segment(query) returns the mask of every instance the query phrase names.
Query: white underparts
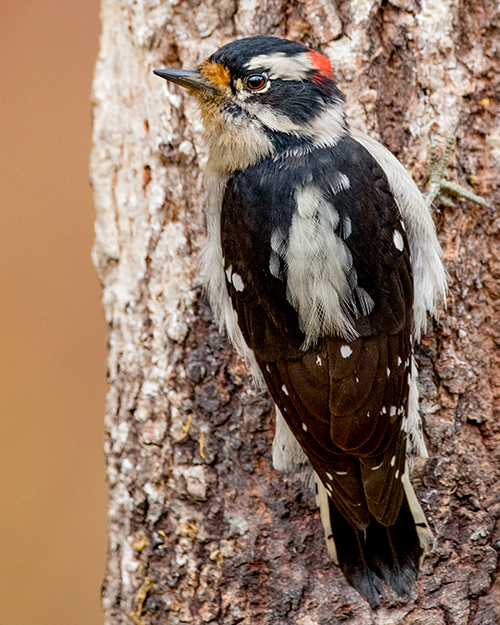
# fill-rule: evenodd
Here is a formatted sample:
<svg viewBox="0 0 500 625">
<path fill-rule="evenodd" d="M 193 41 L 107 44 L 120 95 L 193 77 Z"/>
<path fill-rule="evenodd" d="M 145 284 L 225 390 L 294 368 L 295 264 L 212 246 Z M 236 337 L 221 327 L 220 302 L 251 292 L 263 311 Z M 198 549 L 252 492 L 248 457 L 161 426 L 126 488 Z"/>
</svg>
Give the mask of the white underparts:
<svg viewBox="0 0 500 625">
<path fill-rule="evenodd" d="M 257 387 L 265 388 L 263 377 L 252 350 L 247 346 L 238 324 L 237 317 L 228 294 L 226 282 L 226 274 L 223 261 L 221 241 L 221 208 L 223 195 L 228 176 L 215 172 L 208 162 L 204 179 L 204 183 L 207 196 L 207 203 L 206 207 L 208 239 L 200 260 L 200 273 L 207 291 L 214 317 L 221 330 L 225 329 L 230 340 L 239 354 L 248 364 Z M 227 271 L 231 276 L 231 267 Z M 237 280 L 236 285 L 241 286 Z"/>
<path fill-rule="evenodd" d="M 204 122 L 205 135 L 206 141 L 210 149 L 210 155 L 209 160 L 215 165 L 214 169 L 228 175 L 238 169 L 244 169 L 258 162 L 263 158 L 274 154 L 275 149 L 266 132 L 258 121 L 251 119 L 243 113 L 235 114 L 231 111 L 210 110 L 206 112 L 202 104 L 201 109 Z"/>
<path fill-rule="evenodd" d="M 292 473 L 303 472 L 302 478 L 309 482 L 312 470 L 306 456 L 297 440 L 292 433 L 277 406 L 276 408 L 276 428 L 272 451 L 273 463 L 273 467 L 277 470 L 287 473 Z M 307 431 L 306 427 L 303 431 Z"/>
<path fill-rule="evenodd" d="M 406 450 L 409 455 L 418 455 L 424 458 L 428 458 L 428 455 L 423 436 L 422 424 L 419 409 L 419 394 L 417 382 L 418 376 L 417 364 L 412 356 L 411 363 L 411 369 L 408 381 L 409 383 L 409 392 L 407 413 L 402 419 L 403 427 L 407 434 Z"/>
</svg>

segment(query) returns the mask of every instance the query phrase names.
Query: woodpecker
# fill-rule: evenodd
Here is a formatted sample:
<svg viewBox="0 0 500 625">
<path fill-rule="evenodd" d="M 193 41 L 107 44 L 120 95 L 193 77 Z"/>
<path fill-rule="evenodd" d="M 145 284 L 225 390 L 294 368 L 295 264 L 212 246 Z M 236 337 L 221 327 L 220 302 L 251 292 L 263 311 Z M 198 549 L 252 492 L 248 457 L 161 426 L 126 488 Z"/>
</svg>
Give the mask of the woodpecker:
<svg viewBox="0 0 500 625">
<path fill-rule="evenodd" d="M 446 297 L 447 281 L 434 223 L 423 197 L 403 166 L 384 146 L 348 125 L 344 112 L 344 96 L 336 85 L 330 59 L 295 41 L 259 36 L 238 40 L 220 48 L 196 70 L 154 70 L 156 75 L 186 88 L 198 101 L 209 151 L 205 174 L 208 241 L 201 260 L 201 270 L 215 317 L 248 364 L 257 383 L 267 385 L 276 405 L 276 431 L 273 447 L 273 465 L 278 470 L 312 476 L 329 553 L 348 581 L 375 609 L 384 597 L 384 582 L 401 596 L 408 596 L 414 586 L 423 554 L 432 546 L 433 536 L 408 477 L 412 454 L 427 456 L 418 409 L 417 371 L 412 351 L 427 324 L 427 313 L 434 315 Z"/>
</svg>

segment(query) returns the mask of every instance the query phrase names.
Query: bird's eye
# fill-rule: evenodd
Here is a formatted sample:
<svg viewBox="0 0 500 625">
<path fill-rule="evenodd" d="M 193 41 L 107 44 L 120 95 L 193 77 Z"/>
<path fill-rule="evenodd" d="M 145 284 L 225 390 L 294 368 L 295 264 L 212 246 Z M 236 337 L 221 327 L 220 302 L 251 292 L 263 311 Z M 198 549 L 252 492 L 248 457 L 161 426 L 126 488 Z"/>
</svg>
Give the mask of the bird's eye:
<svg viewBox="0 0 500 625">
<path fill-rule="evenodd" d="M 261 90 L 267 83 L 266 79 L 263 75 L 255 74 L 257 75 L 252 75 L 247 78 L 246 82 L 246 86 L 249 90 L 256 91 Z"/>
</svg>

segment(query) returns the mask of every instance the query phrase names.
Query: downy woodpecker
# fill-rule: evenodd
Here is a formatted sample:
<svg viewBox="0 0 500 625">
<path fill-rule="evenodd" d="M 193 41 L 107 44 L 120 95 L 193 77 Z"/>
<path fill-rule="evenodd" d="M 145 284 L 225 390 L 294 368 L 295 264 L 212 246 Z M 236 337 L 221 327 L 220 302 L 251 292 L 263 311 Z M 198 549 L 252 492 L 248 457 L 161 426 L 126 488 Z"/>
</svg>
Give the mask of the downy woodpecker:
<svg viewBox="0 0 500 625">
<path fill-rule="evenodd" d="M 408 458 L 412 454 L 426 455 L 418 409 L 417 373 L 411 349 L 425 328 L 427 313 L 435 315 L 446 294 L 446 275 L 433 221 L 419 190 L 398 160 L 379 143 L 348 125 L 343 110 L 344 97 L 336 85 L 329 59 L 299 43 L 272 37 L 257 36 L 236 41 L 219 49 L 196 70 L 155 70 L 157 75 L 184 87 L 198 100 L 210 153 L 205 174 L 208 240 L 202 259 L 202 271 L 215 317 L 251 368 L 255 380 L 267 386 L 277 406 L 273 461 L 276 470 L 313 475 L 329 552 L 348 580 L 374 608 L 380 604 L 384 582 L 402 596 L 409 594 L 415 582 L 421 558 L 432 543 L 432 534 L 409 480 Z"/>
</svg>

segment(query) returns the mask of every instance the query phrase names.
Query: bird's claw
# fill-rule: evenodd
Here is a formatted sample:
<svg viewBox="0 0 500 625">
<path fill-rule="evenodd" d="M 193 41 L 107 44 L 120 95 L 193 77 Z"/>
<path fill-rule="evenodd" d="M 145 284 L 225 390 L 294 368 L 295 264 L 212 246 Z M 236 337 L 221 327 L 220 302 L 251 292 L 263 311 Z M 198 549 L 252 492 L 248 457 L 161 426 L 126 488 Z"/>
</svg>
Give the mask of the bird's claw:
<svg viewBox="0 0 500 625">
<path fill-rule="evenodd" d="M 429 206 L 436 202 L 446 206 L 453 206 L 453 202 L 449 196 L 463 198 L 481 206 L 486 206 L 487 204 L 485 199 L 475 194 L 467 189 L 447 180 L 445 174 L 446 169 L 449 163 L 451 152 L 456 139 L 457 121 L 451 134 L 448 138 L 442 158 L 438 162 L 433 134 L 429 135 L 430 143 L 429 154 L 428 177 L 428 190 L 425 198 L 428 205 Z"/>
</svg>

